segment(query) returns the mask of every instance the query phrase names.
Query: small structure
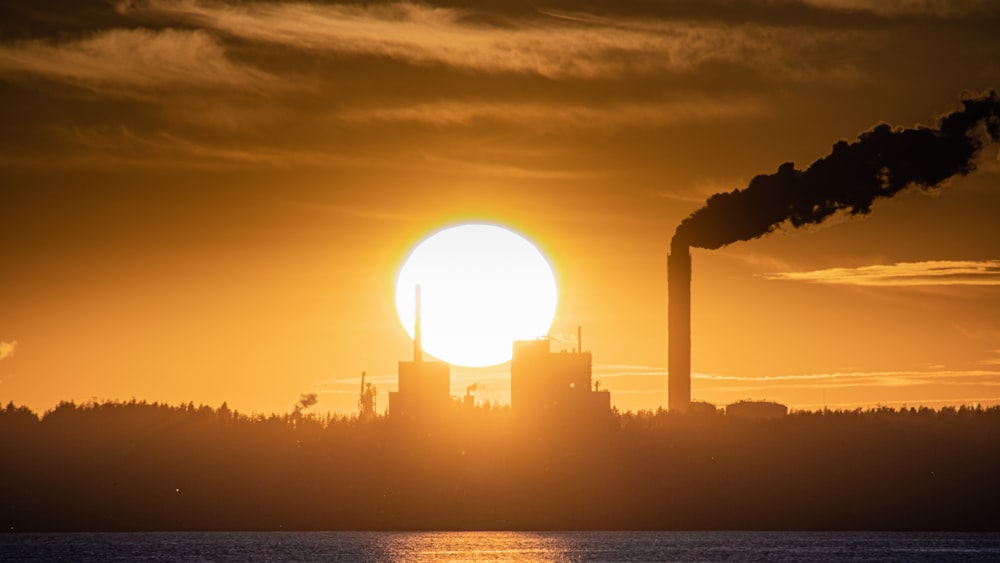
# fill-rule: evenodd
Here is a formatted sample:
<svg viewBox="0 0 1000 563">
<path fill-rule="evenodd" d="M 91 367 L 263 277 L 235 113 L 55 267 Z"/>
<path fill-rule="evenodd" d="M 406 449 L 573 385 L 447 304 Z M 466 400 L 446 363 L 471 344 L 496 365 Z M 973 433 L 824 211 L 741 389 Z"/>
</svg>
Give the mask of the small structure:
<svg viewBox="0 0 1000 563">
<path fill-rule="evenodd" d="M 726 406 L 726 416 L 735 418 L 751 420 L 752 419 L 764 420 L 784 418 L 788 412 L 788 407 L 779 403 L 767 401 L 759 401 L 743 400 Z"/>
<path fill-rule="evenodd" d="M 366 383 L 366 373 L 363 371 L 361 375 L 361 381 L 359 398 L 358 402 L 359 412 L 359 418 L 362 420 L 370 420 L 376 416 L 376 395 L 377 391 L 375 386 L 371 382 Z"/>
<path fill-rule="evenodd" d="M 478 383 L 473 383 L 466 388 L 466 392 L 463 398 L 462 403 L 463 408 L 467 411 L 473 410 L 475 406 L 475 398 L 472 392 L 478 390 L 485 389 L 485 385 Z"/>
<path fill-rule="evenodd" d="M 714 404 L 704 401 L 691 401 L 688 405 L 686 411 L 680 411 L 697 416 L 710 416 L 718 413 L 718 409 Z"/>
<path fill-rule="evenodd" d="M 581 332 L 578 328 L 578 348 L 571 353 L 564 352 L 554 353 L 550 351 L 550 342 L 547 338 L 527 341 L 514 341 L 511 365 L 511 407 L 515 413 L 533 415 L 546 413 L 582 417 L 606 414 L 610 412 L 610 391 L 599 389 L 599 382 L 592 382 L 592 353 L 582 351 Z"/>
</svg>

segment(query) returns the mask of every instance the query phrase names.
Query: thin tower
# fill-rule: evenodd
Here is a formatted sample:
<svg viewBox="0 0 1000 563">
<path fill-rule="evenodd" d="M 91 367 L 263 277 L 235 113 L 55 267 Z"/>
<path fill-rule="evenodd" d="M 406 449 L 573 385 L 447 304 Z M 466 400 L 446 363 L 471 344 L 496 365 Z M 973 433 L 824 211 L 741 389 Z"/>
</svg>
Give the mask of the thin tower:
<svg viewBox="0 0 1000 563">
<path fill-rule="evenodd" d="M 415 287 L 415 317 L 414 340 L 414 362 L 422 362 L 422 346 L 421 323 L 421 318 L 422 314 L 421 307 L 421 287 L 418 283 Z"/>
<path fill-rule="evenodd" d="M 674 412 L 686 411 L 691 401 L 691 379 L 690 374 L 691 358 L 691 320 L 690 315 L 691 257 L 689 247 L 685 244 L 677 242 L 675 237 L 668 260 L 668 410 Z"/>
</svg>

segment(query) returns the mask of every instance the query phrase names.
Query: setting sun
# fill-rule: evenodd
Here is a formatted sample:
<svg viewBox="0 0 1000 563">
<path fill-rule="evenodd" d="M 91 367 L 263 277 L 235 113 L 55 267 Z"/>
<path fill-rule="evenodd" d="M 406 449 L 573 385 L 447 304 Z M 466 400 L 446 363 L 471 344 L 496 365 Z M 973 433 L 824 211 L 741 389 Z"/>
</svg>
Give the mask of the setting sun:
<svg viewBox="0 0 1000 563">
<path fill-rule="evenodd" d="M 466 224 L 440 230 L 423 241 L 411 252 L 399 273 L 396 288 L 396 306 L 399 317 L 407 332 L 413 337 L 415 324 L 415 286 L 421 287 L 421 321 L 423 350 L 448 363 L 470 367 L 480 367 L 500 364 L 511 358 L 512 341 L 545 336 L 554 318 L 557 301 L 557 286 L 552 270 L 546 259 L 532 243 L 520 235 L 500 226 L 481 224 Z"/>
</svg>

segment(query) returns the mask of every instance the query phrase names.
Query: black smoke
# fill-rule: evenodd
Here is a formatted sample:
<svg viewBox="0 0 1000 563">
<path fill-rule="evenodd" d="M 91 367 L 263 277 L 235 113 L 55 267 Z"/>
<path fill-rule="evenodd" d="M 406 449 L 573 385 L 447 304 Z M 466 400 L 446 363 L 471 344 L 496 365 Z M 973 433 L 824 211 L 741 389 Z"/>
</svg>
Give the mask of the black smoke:
<svg viewBox="0 0 1000 563">
<path fill-rule="evenodd" d="M 834 145 L 831 154 L 816 161 L 804 171 L 795 169 L 792 163 L 782 164 L 774 174 L 756 176 L 746 188 L 711 196 L 704 206 L 682 221 L 676 231 L 672 245 L 714 249 L 733 242 L 750 240 L 764 235 L 785 224 L 795 227 L 819 223 L 838 211 L 845 211 L 851 215 L 869 214 L 875 199 L 891 197 L 911 185 L 925 190 L 935 187 L 952 176 L 968 174 L 974 170 L 976 158 L 986 145 L 1000 138 L 1000 95 L 994 90 L 981 96 L 963 99 L 961 109 L 942 118 L 938 128 L 894 129 L 884 123 L 860 135 L 855 142 L 840 141 Z"/>
<path fill-rule="evenodd" d="M 307 394 L 301 394 L 299 400 L 295 406 L 292 414 L 293 418 L 298 418 L 302 416 L 302 412 L 318 403 L 317 393 L 309 393 Z"/>
</svg>

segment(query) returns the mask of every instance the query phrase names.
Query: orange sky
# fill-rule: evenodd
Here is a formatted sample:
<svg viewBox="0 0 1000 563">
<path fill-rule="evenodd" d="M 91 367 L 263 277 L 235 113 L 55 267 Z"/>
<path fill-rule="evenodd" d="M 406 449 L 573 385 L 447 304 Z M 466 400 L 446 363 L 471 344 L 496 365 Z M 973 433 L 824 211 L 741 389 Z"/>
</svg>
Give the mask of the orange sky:
<svg viewBox="0 0 1000 563">
<path fill-rule="evenodd" d="M 424 236 L 449 223 L 489 219 L 530 237 L 552 260 L 562 295 L 551 335 L 571 349 L 579 324 L 603 386 L 622 410 L 666 405 L 666 256 L 674 227 L 715 192 L 733 190 L 791 160 L 801 169 L 880 122 L 911 128 L 957 109 L 960 94 L 1000 87 L 1000 6 L 977 0 L 947 2 L 798 0 L 738 4 L 720 1 L 647 3 L 625 7 L 616 2 L 535 2 L 371 3 L 138 0 L 43 8 L 29 1 L 5 2 L 0 11 L 0 352 L 0 399 L 44 411 L 62 400 L 121 399 L 222 404 L 247 412 L 288 411 L 302 393 L 318 393 L 318 411 L 352 412 L 362 369 L 379 387 L 379 411 L 412 347 L 393 310 L 393 279 L 408 250 Z M 749 397 L 782 401 L 794 408 L 1000 403 L 1000 161 L 994 144 L 982 153 L 977 171 L 930 193 L 911 191 L 877 203 L 869 217 L 846 218 L 693 254 L 693 397 L 722 404 Z M 453 369 L 453 394 L 474 382 L 486 383 L 481 399 L 508 401 L 507 366 L 483 370 Z"/>
</svg>

